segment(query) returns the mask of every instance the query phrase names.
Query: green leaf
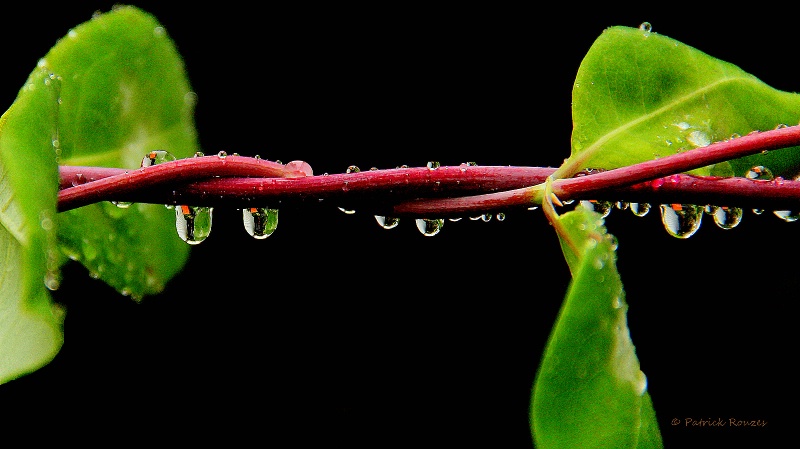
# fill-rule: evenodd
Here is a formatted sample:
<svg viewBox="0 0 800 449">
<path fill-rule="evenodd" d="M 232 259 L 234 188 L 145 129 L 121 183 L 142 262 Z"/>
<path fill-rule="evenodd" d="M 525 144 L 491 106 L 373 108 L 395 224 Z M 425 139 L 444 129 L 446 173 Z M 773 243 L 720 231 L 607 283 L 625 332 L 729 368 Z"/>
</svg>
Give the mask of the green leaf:
<svg viewBox="0 0 800 449">
<path fill-rule="evenodd" d="M 47 281 L 54 288 L 58 275 L 54 228 L 58 174 L 53 142 L 57 135 L 56 126 L 60 80 L 45 69 L 39 68 L 32 73 L 12 106 L 0 119 L 0 266 L 2 270 L 0 277 L 0 384 L 33 371 L 50 362 L 60 349 L 63 341 L 63 312 L 53 303 L 45 285 Z"/>
<path fill-rule="evenodd" d="M 579 207 L 557 218 L 554 224 L 560 230 L 559 237 L 573 276 L 569 289 L 550 337 L 536 377 L 531 403 L 531 424 L 534 441 L 539 449 L 630 448 L 663 448 L 653 407 L 646 389 L 646 377 L 641 371 L 629 333 L 626 316 L 627 306 L 620 277 L 616 267 L 616 239 L 606 232 L 601 215 Z"/>
<path fill-rule="evenodd" d="M 594 43 L 580 65 L 573 89 L 573 119 L 572 152 L 561 171 L 561 176 L 570 176 L 584 168 L 612 169 L 685 151 L 755 131 L 769 130 L 783 124 L 792 125 L 800 122 L 800 95 L 776 90 L 734 65 L 717 59 L 673 39 L 640 29 L 624 27 L 612 27 L 605 30 Z M 717 167 L 713 174 L 730 174 L 731 167 L 735 176 L 742 176 L 753 165 L 764 164 L 777 176 L 793 175 L 800 164 L 800 147 L 793 148 L 745 158 Z M 711 174 L 711 167 L 706 167 L 692 172 L 701 175 Z"/>
<path fill-rule="evenodd" d="M 151 15 L 135 7 L 120 6 L 107 13 L 95 15 L 92 19 L 74 28 L 53 47 L 38 64 L 62 77 L 61 107 L 58 134 L 61 164 L 138 168 L 147 152 L 165 149 L 178 158 L 192 157 L 199 148 L 194 123 L 194 96 L 185 73 L 183 61 L 165 30 Z M 58 214 L 58 237 L 65 254 L 83 264 L 91 274 L 123 293 L 138 299 L 145 295 L 159 293 L 168 281 L 183 268 L 190 248 L 176 234 L 174 212 L 161 205 L 135 204 L 124 210 L 105 202 Z"/>
</svg>

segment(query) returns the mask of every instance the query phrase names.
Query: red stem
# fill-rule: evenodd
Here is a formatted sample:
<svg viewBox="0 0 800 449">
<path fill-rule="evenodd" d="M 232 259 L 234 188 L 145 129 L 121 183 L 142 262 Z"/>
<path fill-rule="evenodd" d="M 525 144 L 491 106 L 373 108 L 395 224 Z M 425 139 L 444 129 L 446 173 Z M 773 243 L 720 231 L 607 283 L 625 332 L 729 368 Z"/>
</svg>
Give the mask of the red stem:
<svg viewBox="0 0 800 449">
<path fill-rule="evenodd" d="M 224 159 L 214 156 L 188 158 L 131 171 L 111 168 L 62 166 L 58 208 L 61 212 L 104 200 L 154 203 L 241 207 L 259 205 L 274 207 L 306 202 L 336 201 L 340 207 L 354 208 L 382 215 L 444 217 L 499 211 L 536 205 L 538 191 L 530 186 L 540 186 L 556 169 L 547 167 L 488 167 L 467 165 L 435 168 L 404 168 L 312 176 L 308 165 L 298 161 L 286 165 L 232 154 Z M 698 177 L 674 174 L 764 151 L 800 145 L 800 125 L 752 134 L 663 158 L 591 175 L 553 181 L 553 191 L 561 200 L 590 199 L 633 202 L 703 204 L 779 209 L 800 208 L 800 182 L 787 180 L 757 181 L 741 178 Z"/>
</svg>

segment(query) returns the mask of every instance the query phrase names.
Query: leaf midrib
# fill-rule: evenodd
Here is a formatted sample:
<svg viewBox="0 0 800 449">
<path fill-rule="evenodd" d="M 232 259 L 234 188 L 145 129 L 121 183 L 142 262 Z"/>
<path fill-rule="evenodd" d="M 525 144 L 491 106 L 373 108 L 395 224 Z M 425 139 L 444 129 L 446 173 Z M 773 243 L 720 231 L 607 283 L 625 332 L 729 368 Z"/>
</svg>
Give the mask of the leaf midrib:
<svg viewBox="0 0 800 449">
<path fill-rule="evenodd" d="M 574 175 L 583 168 L 584 162 L 592 157 L 602 148 L 604 144 L 630 129 L 679 105 L 708 92 L 726 83 L 755 83 L 753 78 L 742 76 L 726 77 L 699 88 L 685 95 L 675 99 L 656 109 L 624 124 L 616 128 L 602 136 L 583 151 L 573 156 L 553 174 L 554 179 L 570 177 Z"/>
</svg>

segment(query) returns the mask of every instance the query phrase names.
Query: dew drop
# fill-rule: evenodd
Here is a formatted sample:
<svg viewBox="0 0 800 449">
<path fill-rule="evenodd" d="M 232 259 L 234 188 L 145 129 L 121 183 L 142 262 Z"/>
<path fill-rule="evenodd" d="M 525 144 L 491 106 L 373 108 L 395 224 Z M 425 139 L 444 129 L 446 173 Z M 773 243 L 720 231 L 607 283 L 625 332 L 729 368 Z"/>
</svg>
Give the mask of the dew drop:
<svg viewBox="0 0 800 449">
<path fill-rule="evenodd" d="M 80 173 L 79 172 L 71 182 L 72 186 L 76 186 L 84 184 L 88 181 L 87 180 L 84 174 Z"/>
<path fill-rule="evenodd" d="M 91 240 L 87 238 L 83 238 L 81 242 L 81 251 L 85 260 L 89 262 L 93 261 L 97 258 L 99 253 L 97 248 Z"/>
<path fill-rule="evenodd" d="M 225 151 L 219 151 L 217 154 L 218 158 L 223 159 L 225 159 L 227 156 L 227 152 Z"/>
<path fill-rule="evenodd" d="M 178 160 L 175 156 L 169 152 L 164 150 L 155 150 L 149 152 L 142 160 L 140 165 L 142 168 L 147 167 L 158 164 Z"/>
<path fill-rule="evenodd" d="M 360 168 L 354 165 L 350 165 L 346 170 L 346 173 L 356 173 L 360 172 Z"/>
<path fill-rule="evenodd" d="M 188 244 L 195 245 L 204 241 L 210 233 L 212 222 L 212 214 L 213 208 L 181 205 L 175 208 L 176 218 L 176 227 L 179 237 Z"/>
<path fill-rule="evenodd" d="M 651 205 L 647 203 L 630 203 L 629 208 L 635 216 L 642 217 L 648 214 L 651 208 Z"/>
<path fill-rule="evenodd" d="M 745 175 L 746 178 L 758 181 L 770 181 L 774 180 L 774 176 L 770 169 L 761 165 L 751 167 Z M 757 208 L 752 210 L 752 212 L 757 215 L 761 215 L 765 210 Z"/>
<path fill-rule="evenodd" d="M 639 25 L 639 29 L 643 31 L 647 34 L 648 34 L 652 32 L 652 27 L 651 23 L 647 22 L 643 22 Z"/>
<path fill-rule="evenodd" d="M 735 228 L 741 221 L 743 214 L 743 209 L 736 207 L 719 206 L 711 208 L 715 224 L 720 228 L 727 230 Z"/>
<path fill-rule="evenodd" d="M 674 237 L 682 239 L 688 238 L 695 234 L 701 224 L 704 208 L 700 206 L 687 204 L 663 204 L 660 206 L 662 222 L 668 233 Z"/>
<path fill-rule="evenodd" d="M 58 290 L 61 284 L 61 279 L 60 272 L 56 270 L 47 270 L 44 279 L 44 283 L 47 289 L 53 291 Z"/>
<path fill-rule="evenodd" d="M 428 161 L 426 165 L 429 170 L 434 170 L 440 167 L 440 163 L 436 161 Z"/>
<path fill-rule="evenodd" d="M 800 211 L 796 210 L 777 210 L 772 213 L 782 220 L 788 222 L 792 222 L 797 221 L 800 217 Z"/>
<path fill-rule="evenodd" d="M 252 208 L 246 208 L 242 209 L 244 227 L 248 234 L 256 239 L 264 239 L 270 236 L 275 232 L 278 222 L 278 209 L 258 208 Z"/>
<path fill-rule="evenodd" d="M 686 136 L 686 140 L 691 144 L 696 147 L 703 147 L 708 146 L 711 142 L 710 137 L 704 131 L 695 130 L 690 133 Z"/>
<path fill-rule="evenodd" d="M 416 227 L 424 236 L 429 237 L 436 235 L 440 232 L 442 228 L 444 223 L 444 219 L 431 219 L 420 218 L 416 219 Z"/>
<path fill-rule="evenodd" d="M 496 219 L 501 222 L 505 220 L 506 218 L 506 217 L 505 213 L 501 212 L 500 212 L 496 214 Z"/>
<path fill-rule="evenodd" d="M 392 229 L 398 226 L 399 222 L 399 218 L 393 217 L 374 215 L 375 219 L 380 226 L 385 229 Z"/>
<path fill-rule="evenodd" d="M 126 209 L 130 207 L 133 203 L 132 202 L 118 201 L 110 201 L 111 203 L 117 207 L 122 209 Z"/>
<path fill-rule="evenodd" d="M 608 216 L 615 205 L 611 202 L 607 201 L 593 200 L 581 200 L 579 204 L 582 207 L 588 210 L 596 212 L 600 214 L 604 218 Z"/>
<path fill-rule="evenodd" d="M 489 213 L 485 213 L 480 216 L 480 219 L 484 222 L 489 222 L 493 218 L 493 214 Z"/>
<path fill-rule="evenodd" d="M 763 181 L 772 181 L 774 178 L 774 176 L 770 169 L 762 165 L 758 165 L 751 168 L 745 175 L 746 178 L 754 180 Z"/>
</svg>

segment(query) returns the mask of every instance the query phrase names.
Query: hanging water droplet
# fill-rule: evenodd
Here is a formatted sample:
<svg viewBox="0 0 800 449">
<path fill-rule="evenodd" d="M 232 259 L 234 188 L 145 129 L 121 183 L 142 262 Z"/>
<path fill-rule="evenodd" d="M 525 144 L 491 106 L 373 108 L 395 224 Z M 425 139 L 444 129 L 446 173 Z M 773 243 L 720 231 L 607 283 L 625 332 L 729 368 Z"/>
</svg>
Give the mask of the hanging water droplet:
<svg viewBox="0 0 800 449">
<path fill-rule="evenodd" d="M 192 245 L 199 244 L 207 238 L 211 230 L 213 208 L 181 205 L 175 208 L 177 233 L 182 240 Z"/>
<path fill-rule="evenodd" d="M 759 181 L 770 181 L 774 180 L 774 176 L 770 169 L 761 165 L 753 166 L 745 175 L 746 178 Z M 763 209 L 755 208 L 751 211 L 757 215 L 761 215 L 764 211 Z"/>
<path fill-rule="evenodd" d="M 629 208 L 635 216 L 642 217 L 648 214 L 651 208 L 651 205 L 647 203 L 630 203 Z"/>
<path fill-rule="evenodd" d="M 534 211 L 538 209 L 540 207 L 538 206 L 531 206 L 527 208 L 527 210 Z"/>
<path fill-rule="evenodd" d="M 355 210 L 351 209 L 344 208 L 342 207 L 338 207 L 339 210 L 346 214 L 351 215 L 355 213 Z"/>
<path fill-rule="evenodd" d="M 264 239 L 270 236 L 275 232 L 278 222 L 278 209 L 258 208 L 252 208 L 246 208 L 242 209 L 244 227 L 249 235 L 257 239 Z"/>
<path fill-rule="evenodd" d="M 506 217 L 505 213 L 502 212 L 498 212 L 496 215 L 497 222 L 498 221 L 503 221 L 507 218 Z"/>
<path fill-rule="evenodd" d="M 493 214 L 489 213 L 485 213 L 480 216 L 480 219 L 484 222 L 489 222 L 493 218 Z"/>
<path fill-rule="evenodd" d="M 436 161 L 428 161 L 426 165 L 428 169 L 432 170 L 436 169 L 440 167 L 440 163 Z"/>
<path fill-rule="evenodd" d="M 726 230 L 733 229 L 740 224 L 743 214 L 743 209 L 736 207 L 718 206 L 720 207 L 712 207 L 712 213 L 715 224 L 720 228 Z"/>
<path fill-rule="evenodd" d="M 424 236 L 428 237 L 433 236 L 439 233 L 443 227 L 444 219 L 428 219 L 420 218 L 416 220 L 416 225 L 418 229 Z"/>
<path fill-rule="evenodd" d="M 398 226 L 399 222 L 399 218 L 393 217 L 374 215 L 375 219 L 380 226 L 385 229 L 392 229 Z"/>
<path fill-rule="evenodd" d="M 624 210 L 628 209 L 630 205 L 628 202 L 622 201 L 618 201 L 615 203 L 615 207 L 620 210 Z"/>
<path fill-rule="evenodd" d="M 600 214 L 604 218 L 608 216 L 614 206 L 613 202 L 608 201 L 592 200 L 581 200 L 579 204 L 582 207 L 588 210 L 596 212 Z"/>
<path fill-rule="evenodd" d="M 174 161 L 178 159 L 169 152 L 164 150 L 154 150 L 156 151 L 151 151 L 142 159 L 141 166 L 142 168 L 166 162 Z"/>
<path fill-rule="evenodd" d="M 774 215 L 786 222 L 792 222 L 797 221 L 800 217 L 800 210 L 777 210 L 773 211 Z"/>
<path fill-rule="evenodd" d="M 687 204 L 663 204 L 660 206 L 662 222 L 668 233 L 674 237 L 684 239 L 691 237 L 699 228 L 701 224 L 704 208 L 700 206 Z"/>
</svg>

